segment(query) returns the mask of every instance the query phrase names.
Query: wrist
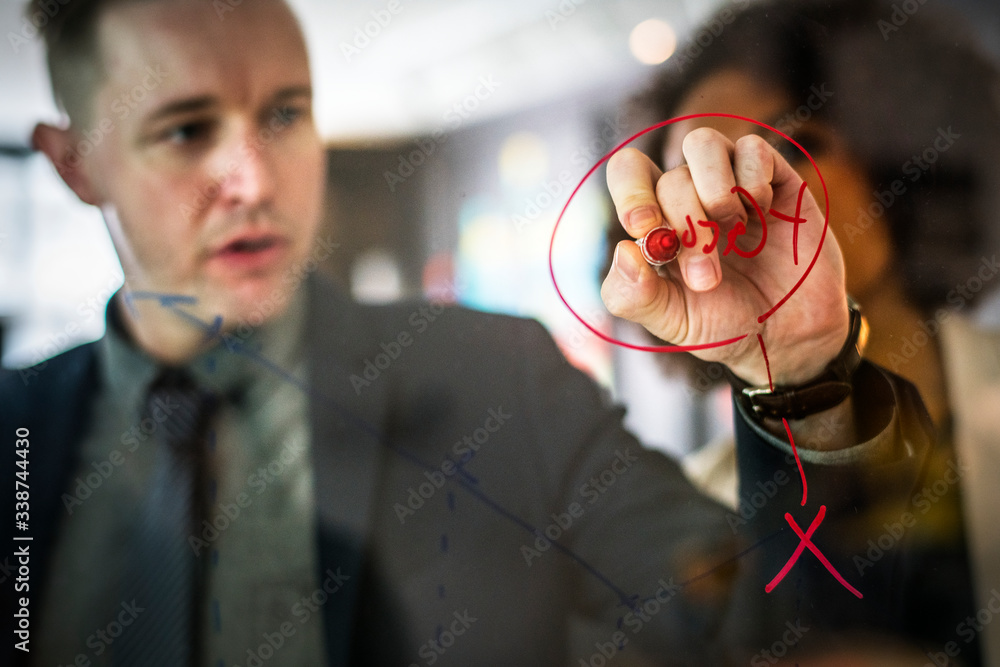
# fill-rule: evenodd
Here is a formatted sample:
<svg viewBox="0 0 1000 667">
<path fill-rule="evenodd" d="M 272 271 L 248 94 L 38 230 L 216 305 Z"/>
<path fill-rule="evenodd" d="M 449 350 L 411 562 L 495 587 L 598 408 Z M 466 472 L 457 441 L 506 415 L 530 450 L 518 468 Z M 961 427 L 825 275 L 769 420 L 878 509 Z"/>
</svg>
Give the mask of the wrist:
<svg viewBox="0 0 1000 667">
<path fill-rule="evenodd" d="M 801 419 L 820 412 L 831 409 L 844 402 L 851 394 L 851 380 L 854 372 L 859 366 L 868 335 L 868 326 L 852 299 L 849 304 L 849 320 L 848 335 L 842 343 L 839 351 L 831 360 L 814 364 L 812 370 L 805 363 L 795 366 L 800 372 L 792 378 L 803 377 L 802 381 L 788 380 L 789 374 L 782 375 L 775 383 L 752 384 L 726 368 L 726 375 L 736 393 L 736 398 L 743 403 L 749 413 L 758 417 Z"/>
</svg>

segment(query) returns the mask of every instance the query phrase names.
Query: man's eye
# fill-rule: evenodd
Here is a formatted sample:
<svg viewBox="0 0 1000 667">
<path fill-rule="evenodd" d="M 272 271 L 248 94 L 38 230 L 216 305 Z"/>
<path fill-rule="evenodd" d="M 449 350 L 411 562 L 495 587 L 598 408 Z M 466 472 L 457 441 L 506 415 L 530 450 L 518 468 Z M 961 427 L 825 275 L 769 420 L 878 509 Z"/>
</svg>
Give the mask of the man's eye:
<svg viewBox="0 0 1000 667">
<path fill-rule="evenodd" d="M 305 114 L 304 110 L 298 107 L 286 106 L 276 107 L 272 113 L 272 117 L 283 126 L 289 126 Z"/>
<path fill-rule="evenodd" d="M 198 122 L 196 123 L 188 123 L 171 128 L 165 132 L 162 136 L 164 140 L 177 145 L 185 145 L 206 138 L 210 130 L 209 123 Z"/>
</svg>

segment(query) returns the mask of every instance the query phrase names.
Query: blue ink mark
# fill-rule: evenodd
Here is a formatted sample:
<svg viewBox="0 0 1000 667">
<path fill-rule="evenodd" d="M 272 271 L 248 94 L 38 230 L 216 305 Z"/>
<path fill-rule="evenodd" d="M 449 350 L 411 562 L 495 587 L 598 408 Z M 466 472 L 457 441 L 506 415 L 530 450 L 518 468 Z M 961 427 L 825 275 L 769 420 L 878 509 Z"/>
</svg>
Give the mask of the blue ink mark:
<svg viewBox="0 0 1000 667">
<path fill-rule="evenodd" d="M 211 560 L 213 566 L 218 566 L 219 558 L 219 551 L 216 549 L 212 549 L 211 554 Z"/>
<path fill-rule="evenodd" d="M 163 293 L 144 291 L 135 291 L 125 294 L 126 303 L 128 304 L 134 300 L 157 300 L 164 307 L 171 308 L 177 304 L 195 305 L 198 301 L 196 297 L 188 295 Z"/>
<path fill-rule="evenodd" d="M 443 626 L 439 625 L 438 625 L 436 629 L 435 636 L 435 640 L 439 642 L 441 637 L 443 633 Z"/>
<path fill-rule="evenodd" d="M 214 503 L 217 499 L 217 480 L 213 478 L 209 480 L 209 492 L 210 502 Z"/>
<path fill-rule="evenodd" d="M 205 333 L 203 342 L 207 342 L 216 337 L 221 330 L 223 318 L 217 314 L 210 328 Z"/>
<path fill-rule="evenodd" d="M 438 589 L 438 595 L 440 599 L 444 599 L 445 597 L 445 588 L 443 584 L 439 584 Z"/>
<path fill-rule="evenodd" d="M 455 511 L 455 497 L 454 492 L 449 490 L 446 495 L 447 505 L 450 511 Z"/>
<path fill-rule="evenodd" d="M 300 390 L 311 399 L 324 401 L 338 413 L 343 419 L 374 439 L 378 443 L 383 445 L 398 456 L 427 471 L 437 471 L 441 466 L 433 466 L 411 452 L 386 442 L 384 435 L 378 428 L 352 412 L 333 398 L 290 373 L 278 365 L 227 334 L 222 334 L 218 337 L 224 342 L 228 350 L 245 356 Z M 498 515 L 533 535 L 541 534 L 539 529 L 502 506 L 480 490 L 474 478 L 464 472 L 452 480 Z M 616 595 L 619 600 L 619 605 L 637 611 L 637 604 L 628 602 L 639 597 L 637 595 L 629 596 L 620 588 L 587 561 L 568 548 L 556 542 L 551 542 L 553 549 L 562 553 L 575 562 L 598 581 Z M 787 530 L 783 527 L 728 559 L 677 586 L 682 589 L 739 559 Z M 203 329 L 209 329 L 209 325 L 195 316 L 173 307 L 173 312 L 182 318 Z M 195 302 L 194 297 L 180 297 Z M 463 456 L 463 464 L 471 458 Z"/>
<path fill-rule="evenodd" d="M 447 554 L 448 550 L 448 538 L 447 534 L 441 534 L 441 551 Z"/>
</svg>

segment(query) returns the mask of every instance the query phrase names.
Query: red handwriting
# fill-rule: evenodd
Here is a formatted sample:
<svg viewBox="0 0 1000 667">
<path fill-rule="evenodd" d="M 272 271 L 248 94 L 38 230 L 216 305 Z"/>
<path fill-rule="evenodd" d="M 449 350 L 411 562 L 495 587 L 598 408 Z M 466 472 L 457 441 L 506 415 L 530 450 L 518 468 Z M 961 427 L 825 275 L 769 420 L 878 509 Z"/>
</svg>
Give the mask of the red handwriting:
<svg viewBox="0 0 1000 667">
<path fill-rule="evenodd" d="M 751 258 L 757 255 L 763 248 L 766 242 L 767 236 L 767 227 L 765 217 L 757 203 L 750 193 L 740 186 L 734 186 L 730 192 L 739 192 L 748 198 L 761 221 L 762 229 L 761 239 L 758 245 L 754 250 L 747 252 L 742 251 L 736 244 L 736 239 L 746 233 L 746 225 L 742 221 L 738 222 L 728 234 L 727 239 L 727 246 L 723 253 L 724 255 L 728 255 L 731 250 L 735 250 L 738 255 L 745 258 Z"/>
<path fill-rule="evenodd" d="M 797 245 L 799 225 L 807 221 L 800 216 L 802 201 L 807 185 L 804 180 L 799 189 L 797 199 L 796 208 L 794 216 L 788 216 L 779 212 L 772 208 L 768 211 L 773 216 L 785 221 L 794 223 L 793 236 L 793 256 L 794 264 L 798 265 Z"/>
<path fill-rule="evenodd" d="M 756 213 L 761 223 L 761 236 L 757 246 L 751 250 L 743 250 L 737 244 L 738 239 L 748 233 L 747 224 L 740 220 L 727 234 L 723 256 L 733 252 L 744 258 L 753 258 L 762 251 L 767 240 L 767 222 L 764 213 L 752 195 L 740 186 L 734 186 L 730 192 L 744 195 Z M 793 263 L 798 264 L 797 242 L 799 225 L 807 221 L 801 215 L 802 199 L 808 185 L 803 181 L 798 192 L 795 214 L 790 216 L 771 208 L 768 212 L 771 216 L 794 224 L 793 237 Z M 717 246 L 721 231 L 720 223 L 709 220 L 698 220 L 696 225 L 711 229 L 712 239 L 702 247 L 702 252 L 709 255 Z M 681 242 L 686 248 L 693 248 L 696 244 L 696 235 L 695 224 L 689 214 L 685 219 L 687 227 L 680 236 Z"/>
<path fill-rule="evenodd" d="M 712 227 L 713 235 L 712 241 L 704 246 L 702 250 L 705 254 L 711 253 L 716 246 L 720 231 L 720 227 L 718 223 L 711 221 L 698 221 L 699 226 L 708 227 Z"/>
</svg>

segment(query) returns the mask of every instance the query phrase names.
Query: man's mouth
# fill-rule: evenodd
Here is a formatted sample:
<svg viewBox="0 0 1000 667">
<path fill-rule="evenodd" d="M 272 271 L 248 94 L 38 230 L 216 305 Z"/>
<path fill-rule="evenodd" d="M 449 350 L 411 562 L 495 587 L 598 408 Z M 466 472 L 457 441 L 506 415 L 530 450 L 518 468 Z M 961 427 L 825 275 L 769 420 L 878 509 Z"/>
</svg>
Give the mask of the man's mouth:
<svg viewBox="0 0 1000 667">
<path fill-rule="evenodd" d="M 286 252 L 288 244 L 287 240 L 276 234 L 265 233 L 257 235 L 246 234 L 235 238 L 220 246 L 212 255 L 213 259 L 229 271 L 236 271 L 241 274 L 247 272 L 255 273 L 264 270 L 270 270 L 279 262 Z"/>
<path fill-rule="evenodd" d="M 221 255 L 240 253 L 253 253 L 263 251 L 275 246 L 279 243 L 278 237 L 270 236 L 256 238 L 248 238 L 238 239 L 229 243 L 221 248 L 218 252 Z"/>
</svg>

